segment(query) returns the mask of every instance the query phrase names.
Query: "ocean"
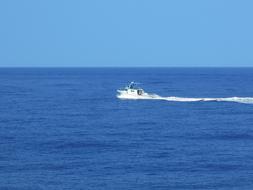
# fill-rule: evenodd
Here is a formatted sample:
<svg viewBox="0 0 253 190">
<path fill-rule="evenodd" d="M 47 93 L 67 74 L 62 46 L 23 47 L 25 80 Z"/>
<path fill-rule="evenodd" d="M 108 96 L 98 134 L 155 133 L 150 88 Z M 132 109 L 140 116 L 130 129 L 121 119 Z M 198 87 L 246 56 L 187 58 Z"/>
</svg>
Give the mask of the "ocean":
<svg viewBox="0 0 253 190">
<path fill-rule="evenodd" d="M 90 190 L 119 189 L 123 190 L 134 189 L 142 190 L 156 189 L 160 190 L 175 189 L 202 189 L 229 190 L 234 189 L 249 190 L 253 189 L 253 77 L 253 68 L 0 68 L 0 190 Z M 116 97 L 116 90 L 126 85 L 132 81 L 138 81 L 146 92 L 153 93 L 166 98 L 139 100 L 123 100 Z M 188 100 L 198 100 L 198 98 L 212 98 L 212 101 L 185 101 L 181 98 L 193 98 Z M 174 97 L 173 101 L 167 97 Z"/>
</svg>

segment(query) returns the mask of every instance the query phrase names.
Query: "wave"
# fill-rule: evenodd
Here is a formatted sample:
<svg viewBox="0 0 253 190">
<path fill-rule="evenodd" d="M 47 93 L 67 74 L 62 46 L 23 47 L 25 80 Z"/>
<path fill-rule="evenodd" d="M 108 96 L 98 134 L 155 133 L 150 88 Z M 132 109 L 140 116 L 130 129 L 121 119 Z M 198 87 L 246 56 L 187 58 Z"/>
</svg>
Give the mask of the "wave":
<svg viewBox="0 0 253 190">
<path fill-rule="evenodd" d="M 138 95 L 118 95 L 116 96 L 120 99 L 131 99 L 138 100 L 136 99 L 154 100 L 163 100 L 167 101 L 184 102 L 213 102 L 211 101 L 220 102 L 234 102 L 248 104 L 253 104 L 253 97 L 236 97 L 218 98 L 196 98 L 178 97 L 171 96 L 169 97 L 164 97 L 154 94 L 144 93 L 144 94 L 140 96 Z"/>
</svg>

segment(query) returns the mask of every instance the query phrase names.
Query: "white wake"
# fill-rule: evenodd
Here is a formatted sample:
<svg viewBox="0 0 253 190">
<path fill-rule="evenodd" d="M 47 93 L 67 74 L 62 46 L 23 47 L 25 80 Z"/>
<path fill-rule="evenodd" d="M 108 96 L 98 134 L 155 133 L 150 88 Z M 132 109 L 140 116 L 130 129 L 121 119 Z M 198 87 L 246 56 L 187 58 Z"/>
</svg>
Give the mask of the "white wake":
<svg viewBox="0 0 253 190">
<path fill-rule="evenodd" d="M 154 100 L 163 100 L 167 101 L 186 102 L 198 102 L 202 101 L 207 102 L 213 101 L 220 102 L 234 102 L 248 104 L 253 104 L 253 97 L 236 97 L 218 98 L 195 98 L 177 97 L 172 97 L 174 96 L 168 97 L 163 97 L 155 94 L 151 94 L 145 93 L 144 94 L 140 96 L 138 95 L 125 95 L 127 94 L 122 95 L 118 95 L 116 96 L 120 99 L 133 99 L 138 100 L 136 99 Z"/>
</svg>

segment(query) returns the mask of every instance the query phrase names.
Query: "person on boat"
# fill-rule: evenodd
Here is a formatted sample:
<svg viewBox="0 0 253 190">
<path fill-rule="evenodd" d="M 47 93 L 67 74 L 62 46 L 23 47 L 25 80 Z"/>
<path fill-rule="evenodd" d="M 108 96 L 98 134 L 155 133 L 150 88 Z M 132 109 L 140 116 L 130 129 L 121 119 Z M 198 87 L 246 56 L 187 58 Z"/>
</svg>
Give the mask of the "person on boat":
<svg viewBox="0 0 253 190">
<path fill-rule="evenodd" d="M 131 82 L 129 85 L 129 89 L 133 89 L 134 87 L 134 82 Z"/>
</svg>

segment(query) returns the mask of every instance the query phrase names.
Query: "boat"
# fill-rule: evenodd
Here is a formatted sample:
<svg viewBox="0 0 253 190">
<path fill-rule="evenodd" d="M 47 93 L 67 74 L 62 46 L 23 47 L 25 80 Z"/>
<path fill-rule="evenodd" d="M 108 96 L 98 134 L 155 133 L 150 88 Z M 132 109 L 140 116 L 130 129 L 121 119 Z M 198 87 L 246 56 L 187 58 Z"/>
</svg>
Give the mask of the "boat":
<svg viewBox="0 0 253 190">
<path fill-rule="evenodd" d="M 143 89 L 139 88 L 136 82 L 132 82 L 124 88 L 122 89 L 117 90 L 117 92 L 120 94 L 116 95 L 120 98 L 138 98 L 142 97 L 145 93 Z"/>
</svg>

